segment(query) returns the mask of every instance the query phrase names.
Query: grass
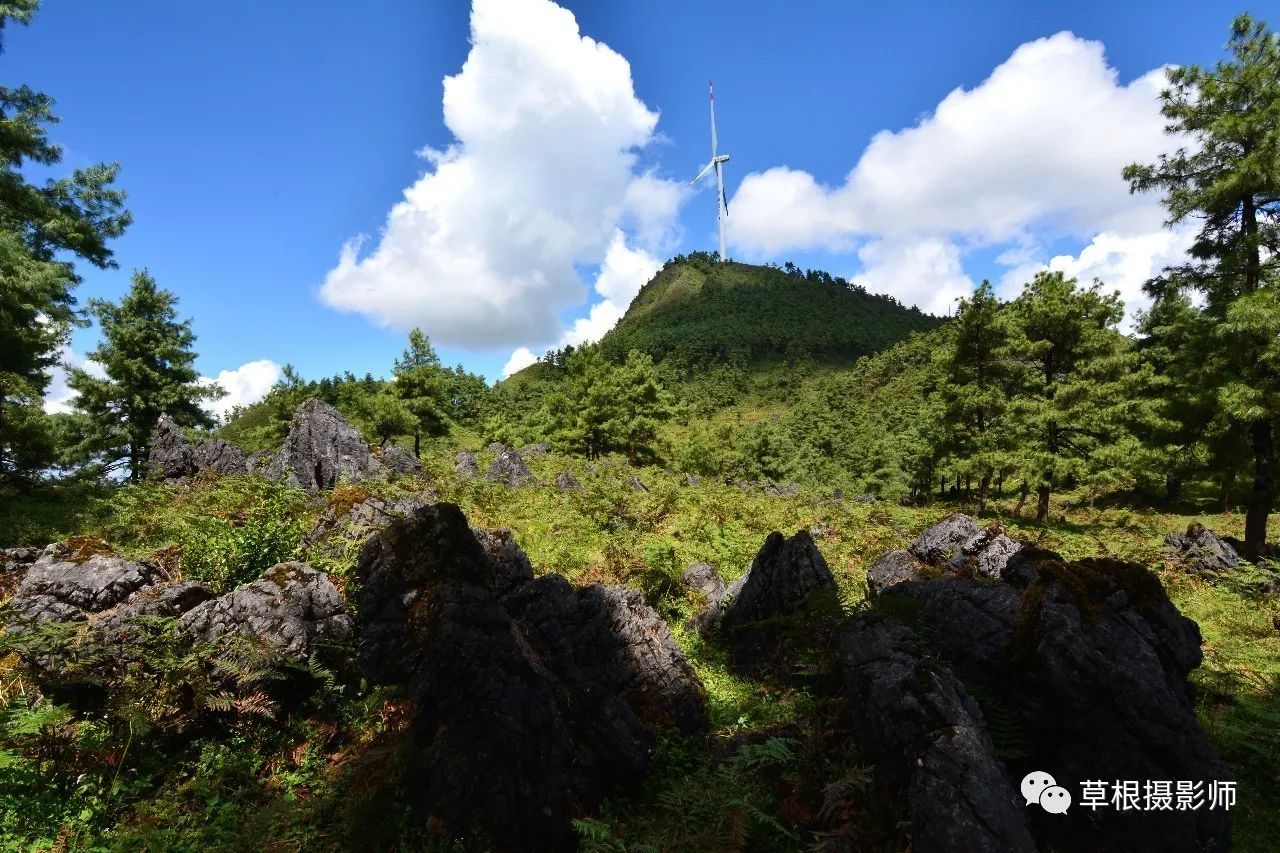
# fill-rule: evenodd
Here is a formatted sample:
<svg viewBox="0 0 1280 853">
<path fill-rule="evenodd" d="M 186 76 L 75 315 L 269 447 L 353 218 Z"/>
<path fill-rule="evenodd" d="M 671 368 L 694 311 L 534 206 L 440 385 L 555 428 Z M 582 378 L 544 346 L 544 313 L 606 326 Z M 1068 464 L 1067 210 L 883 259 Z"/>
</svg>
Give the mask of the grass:
<svg viewBox="0 0 1280 853">
<path fill-rule="evenodd" d="M 539 572 L 559 572 L 576 583 L 626 583 L 640 588 L 666 620 L 707 689 L 712 731 L 700 739 L 664 738 L 642 792 L 610 802 L 600 815 L 577 825 L 586 850 L 803 849 L 812 844 L 826 785 L 854 792 L 824 813 L 847 813 L 856 826 L 860 762 L 823 741 L 821 703 L 803 690 L 741 680 L 729 672 L 722 654 L 683 626 L 702 605 L 676 581 L 689 562 L 710 562 L 728 582 L 744 572 L 769 531 L 828 528 L 817 541 L 848 605 L 864 598 L 866 568 L 885 549 L 901 547 L 953 506 L 911 507 L 836 501 L 819 489 L 779 498 L 711 482 L 689 489 L 681 476 L 650 468 L 637 473 L 647 492 L 626 485 L 633 471 L 615 462 L 595 463 L 552 455 L 527 460 L 541 485 L 514 490 L 480 481 L 456 482 L 451 450 L 441 447 L 424 460 L 439 499 L 458 503 L 475 526 L 509 526 Z M 397 694 L 342 683 L 320 703 L 292 715 L 281 727 L 254 727 L 164 747 L 172 751 L 143 775 L 121 774 L 123 743 L 78 744 L 77 738 L 101 737 L 102 726 L 57 723 L 69 762 L 46 780 L 30 775 L 22 743 L 0 729 L 0 812 L 28 809 L 20 824 L 0 822 L 0 847 L 17 850 L 204 849 L 450 849 L 443 840 L 414 836 L 393 773 L 407 712 Z M 1160 554 L 1161 538 L 1197 519 L 1221 533 L 1241 534 L 1243 517 L 1056 505 L 1049 525 L 1013 516 L 1013 499 L 996 499 L 987 514 L 1006 523 L 1010 533 L 1074 558 L 1109 555 L 1151 565 L 1182 612 L 1201 625 L 1205 662 L 1193 675 L 1199 720 L 1241 784 L 1233 821 L 1237 850 L 1266 850 L 1280 834 L 1280 634 L 1274 626 L 1280 606 L 1242 584 L 1209 583 L 1176 571 Z M 371 483 L 315 499 L 252 479 L 232 478 L 181 488 L 152 484 L 0 496 L 0 546 L 37 545 L 74 535 L 101 537 L 129 555 L 175 549 L 187 567 L 202 546 L 206 565 L 217 548 L 250 547 L 244 534 L 270 510 L 303 530 L 331 503 L 352 502 L 369 491 L 391 499 L 423 489 L 422 482 Z M 0 703 L 8 713 L 33 700 L 20 677 L 0 656 Z M 349 546 L 322 567 L 348 575 L 356 550 Z M 585 486 L 581 492 L 558 492 L 553 478 L 567 469 Z M 106 793 L 77 794 L 76 777 L 104 780 Z M 221 530 L 228 539 L 201 546 L 199 531 Z M 480 451 L 482 470 L 492 455 Z M 84 796 L 83 809 L 67 805 Z"/>
</svg>

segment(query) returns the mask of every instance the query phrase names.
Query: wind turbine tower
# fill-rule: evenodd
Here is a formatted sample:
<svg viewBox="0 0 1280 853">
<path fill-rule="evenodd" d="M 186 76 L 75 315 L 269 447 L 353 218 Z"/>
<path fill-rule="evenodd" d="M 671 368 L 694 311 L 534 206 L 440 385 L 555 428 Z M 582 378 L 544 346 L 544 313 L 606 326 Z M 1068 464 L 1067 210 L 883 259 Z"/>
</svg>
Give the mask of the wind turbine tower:
<svg viewBox="0 0 1280 853">
<path fill-rule="evenodd" d="M 714 169 L 717 182 L 718 220 L 719 234 L 719 258 L 722 263 L 726 260 L 724 231 L 728 210 L 724 187 L 722 165 L 730 160 L 730 156 L 726 154 L 722 155 L 717 153 L 717 140 L 714 103 L 714 91 L 710 81 L 709 89 L 711 124 L 711 159 L 707 165 L 689 184 L 696 183 Z"/>
</svg>

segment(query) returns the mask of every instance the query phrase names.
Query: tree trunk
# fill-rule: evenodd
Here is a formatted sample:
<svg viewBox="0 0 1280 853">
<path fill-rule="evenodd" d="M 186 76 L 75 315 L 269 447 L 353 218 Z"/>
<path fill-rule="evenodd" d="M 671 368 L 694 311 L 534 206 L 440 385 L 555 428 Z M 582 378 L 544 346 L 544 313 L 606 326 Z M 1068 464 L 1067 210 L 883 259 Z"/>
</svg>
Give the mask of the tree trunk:
<svg viewBox="0 0 1280 853">
<path fill-rule="evenodd" d="M 1267 524 L 1274 498 L 1275 478 L 1275 458 L 1272 425 L 1269 420 L 1258 420 L 1251 425 L 1251 440 L 1254 457 L 1254 481 L 1246 513 L 1245 536 L 1245 557 L 1256 561 L 1265 551 Z"/>
<path fill-rule="evenodd" d="M 987 498 L 987 494 L 990 487 L 993 475 L 992 470 L 988 468 L 984 473 L 979 483 L 978 502 L 978 513 L 981 517 L 985 512 L 985 503 Z"/>
<path fill-rule="evenodd" d="M 419 431 L 415 431 L 414 438 L 414 454 L 415 458 L 420 458 L 420 435 L 421 435 Z"/>
<path fill-rule="evenodd" d="M 1036 521 L 1043 523 L 1048 521 L 1050 502 L 1051 489 L 1049 485 L 1041 484 L 1037 490 L 1037 510 Z"/>
<path fill-rule="evenodd" d="M 1029 492 L 1028 483 L 1024 480 L 1023 480 L 1020 487 L 1019 499 L 1012 514 L 1016 517 L 1019 516 L 1026 502 Z"/>
<path fill-rule="evenodd" d="M 1179 497 L 1182 485 L 1182 480 L 1178 477 L 1171 474 L 1166 476 L 1165 490 L 1164 495 L 1164 507 L 1167 509 L 1172 507 Z"/>
</svg>

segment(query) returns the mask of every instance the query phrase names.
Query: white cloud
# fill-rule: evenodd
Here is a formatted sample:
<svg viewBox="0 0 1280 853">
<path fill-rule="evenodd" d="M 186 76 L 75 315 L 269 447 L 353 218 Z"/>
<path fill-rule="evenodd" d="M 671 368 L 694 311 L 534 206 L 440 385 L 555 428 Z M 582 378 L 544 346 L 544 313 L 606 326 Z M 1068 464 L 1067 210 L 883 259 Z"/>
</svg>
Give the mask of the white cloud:
<svg viewBox="0 0 1280 853">
<path fill-rule="evenodd" d="M 841 247 L 860 235 L 890 236 L 914 233 L 962 234 L 986 243 L 1018 238 L 1030 224 L 1048 225 L 1064 233 L 1087 235 L 1115 227 L 1152 229 L 1162 218 L 1154 198 L 1131 196 L 1120 174 L 1126 163 L 1151 159 L 1169 146 L 1156 101 L 1165 73 L 1158 68 L 1123 86 L 1106 61 L 1102 45 L 1065 32 L 1021 45 L 976 88 L 954 90 L 916 127 L 877 133 L 841 186 L 826 187 L 804 172 L 784 167 L 746 176 L 731 204 L 730 229 L 735 245 L 775 252 L 785 248 Z"/>
<path fill-rule="evenodd" d="M 222 421 L 233 407 L 249 405 L 262 399 L 279 378 L 281 374 L 281 366 L 268 359 L 261 359 L 244 364 L 233 370 L 222 370 L 215 378 L 201 377 L 202 384 L 218 384 L 228 393 L 223 398 L 205 403 L 206 410 Z"/>
<path fill-rule="evenodd" d="M 1155 69 L 1123 86 L 1105 57 L 1102 45 L 1065 32 L 1021 45 L 977 87 L 953 91 L 914 127 L 877 133 L 841 184 L 825 186 L 807 172 L 784 166 L 745 176 L 731 203 L 730 240 L 740 251 L 771 256 L 793 249 L 847 250 L 870 239 L 857 253 L 866 265 L 860 279 L 868 287 L 935 311 L 946 307 L 965 281 L 961 265 L 964 251 L 983 245 L 1007 246 L 996 262 L 1013 268 L 1003 281 L 1020 283 L 1046 265 L 1040 243 L 1061 238 L 1092 240 L 1077 258 L 1061 257 L 1049 261 L 1087 281 L 1096 275 L 1123 291 L 1131 306 L 1140 304 L 1139 285 L 1163 265 L 1177 261 L 1188 244 L 1185 233 L 1174 236 L 1162 230 L 1163 213 L 1155 195 L 1131 196 L 1120 172 L 1128 162 L 1150 161 L 1176 143 L 1165 136 L 1156 98 L 1165 80 L 1164 69 Z"/>
<path fill-rule="evenodd" d="M 539 359 L 528 347 L 519 347 L 512 354 L 506 363 L 503 368 L 503 377 L 505 378 L 518 371 L 535 363 Z"/>
<path fill-rule="evenodd" d="M 1056 255 L 1046 263 L 1024 262 L 1010 269 L 1002 279 L 999 288 L 1002 294 L 1012 297 L 1038 272 L 1046 269 L 1061 272 L 1087 285 L 1095 279 L 1101 280 L 1108 290 L 1118 290 L 1125 303 L 1127 324 L 1132 324 L 1136 312 L 1147 304 L 1148 300 L 1142 292 L 1142 285 L 1166 267 L 1181 262 L 1194 239 L 1197 228 L 1195 224 L 1186 224 L 1175 229 L 1167 229 L 1131 235 L 1124 235 L 1108 231 L 1101 232 L 1077 255 Z"/>
<path fill-rule="evenodd" d="M 939 315 L 954 313 L 957 298 L 969 295 L 974 290 L 974 282 L 964 273 L 959 248 L 951 241 L 935 238 L 911 239 L 894 239 L 870 242 L 859 249 L 858 256 L 864 266 L 863 272 L 850 279 L 872 292 L 890 294 L 908 306 L 914 305 L 927 312 Z"/>
<path fill-rule="evenodd" d="M 658 258 L 641 249 L 630 248 L 622 231 L 618 230 L 614 234 L 599 270 L 593 289 L 602 300 L 591 307 L 587 316 L 577 319 L 558 341 L 557 348 L 567 345 L 577 346 L 598 340 L 617 323 L 643 285 L 655 275 L 663 264 Z M 504 377 L 534 362 L 536 358 L 529 349 L 520 346 L 512 355 L 503 370 Z"/>
<path fill-rule="evenodd" d="M 348 243 L 322 285 L 321 298 L 335 308 L 362 313 L 379 323 L 403 331 L 418 325 L 438 343 L 483 350 L 522 341 L 538 343 L 554 340 L 560 332 L 559 313 L 584 301 L 586 292 L 574 266 L 600 264 L 620 223 L 632 225 L 646 244 L 656 245 L 667 239 L 682 195 L 677 185 L 637 170 L 637 150 L 653 141 L 658 115 L 635 97 L 628 61 L 605 45 L 581 35 L 573 15 L 548 0 L 474 0 L 471 22 L 472 48 L 461 72 L 444 80 L 443 119 L 456 140 L 446 151 L 424 151 L 432 166 L 391 211 L 381 235 L 367 255 L 360 240 Z"/>
</svg>

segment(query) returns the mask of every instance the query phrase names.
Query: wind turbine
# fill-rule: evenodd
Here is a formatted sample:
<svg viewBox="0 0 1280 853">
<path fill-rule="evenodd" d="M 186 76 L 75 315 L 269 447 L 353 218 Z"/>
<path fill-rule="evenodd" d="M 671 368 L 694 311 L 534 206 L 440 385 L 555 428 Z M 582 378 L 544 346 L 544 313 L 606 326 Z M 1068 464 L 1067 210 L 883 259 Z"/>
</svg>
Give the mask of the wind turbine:
<svg viewBox="0 0 1280 853">
<path fill-rule="evenodd" d="M 721 155 L 717 153 L 717 141 L 714 105 L 714 94 L 712 83 L 709 81 L 709 89 L 711 124 L 711 160 L 707 165 L 690 183 L 691 185 L 698 182 L 714 168 L 717 181 L 718 199 L 719 253 L 720 262 L 726 261 L 724 229 L 725 223 L 728 213 L 727 201 L 725 196 L 723 179 L 722 164 L 730 160 L 729 154 Z"/>
</svg>

